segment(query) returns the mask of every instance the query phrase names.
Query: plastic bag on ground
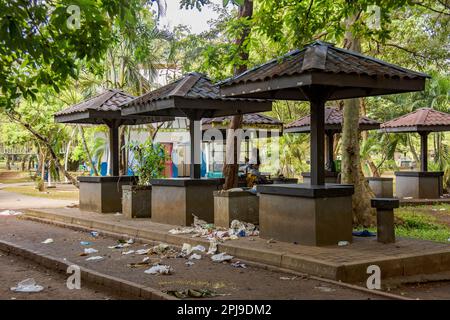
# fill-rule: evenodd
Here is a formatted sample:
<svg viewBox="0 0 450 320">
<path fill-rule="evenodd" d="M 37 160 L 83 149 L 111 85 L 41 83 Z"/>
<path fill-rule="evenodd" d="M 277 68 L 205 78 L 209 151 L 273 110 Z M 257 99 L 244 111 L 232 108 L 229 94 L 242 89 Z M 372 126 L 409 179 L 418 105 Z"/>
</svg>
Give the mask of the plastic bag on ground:
<svg viewBox="0 0 450 320">
<path fill-rule="evenodd" d="M 144 255 L 149 253 L 151 249 L 140 249 L 136 251 L 135 254 L 140 255 Z"/>
<path fill-rule="evenodd" d="M 195 254 L 192 254 L 189 258 L 189 260 L 199 260 L 203 257 L 201 255 L 197 254 L 193 253 Z"/>
<path fill-rule="evenodd" d="M 44 288 L 41 286 L 36 284 L 36 281 L 32 278 L 28 278 L 18 283 L 17 287 L 11 287 L 10 289 L 15 292 L 34 293 L 42 291 Z"/>
<path fill-rule="evenodd" d="M 211 259 L 215 262 L 221 262 L 228 261 L 234 258 L 233 257 L 233 256 L 228 255 L 224 252 L 222 253 L 216 254 L 211 257 Z"/>
<path fill-rule="evenodd" d="M 85 254 L 97 253 L 99 251 L 93 248 L 85 248 L 84 251 Z"/>
<path fill-rule="evenodd" d="M 182 256 L 186 256 L 190 254 L 192 251 L 192 246 L 190 244 L 186 243 L 184 243 L 181 250 L 181 254 Z"/>
<path fill-rule="evenodd" d="M 94 257 L 90 257 L 85 260 L 87 261 L 96 261 L 104 259 L 102 256 L 92 256 Z"/>
<path fill-rule="evenodd" d="M 217 240 L 213 239 L 210 242 L 210 244 L 207 254 L 212 255 L 216 253 L 217 251 L 217 247 L 218 243 Z"/>
<path fill-rule="evenodd" d="M 171 267 L 167 265 L 156 265 L 144 271 L 144 273 L 154 275 L 159 274 L 166 275 L 170 275 L 173 271 L 172 267 Z"/>
<path fill-rule="evenodd" d="M 0 216 L 11 216 L 24 214 L 22 212 L 11 210 L 2 210 L 4 211 L 0 211 Z"/>
<path fill-rule="evenodd" d="M 43 244 L 50 244 L 54 242 L 54 240 L 50 238 L 47 239 L 41 242 Z"/>
</svg>

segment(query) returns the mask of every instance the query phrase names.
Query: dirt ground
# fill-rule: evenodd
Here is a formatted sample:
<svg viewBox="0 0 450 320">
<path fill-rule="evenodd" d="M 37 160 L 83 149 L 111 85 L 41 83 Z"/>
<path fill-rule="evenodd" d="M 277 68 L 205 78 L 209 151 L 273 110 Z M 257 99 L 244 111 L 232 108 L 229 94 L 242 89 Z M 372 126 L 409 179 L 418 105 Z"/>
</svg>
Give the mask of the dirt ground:
<svg viewBox="0 0 450 320">
<path fill-rule="evenodd" d="M 212 299 L 381 299 L 378 296 L 356 290 L 346 288 L 307 278 L 298 277 L 285 273 L 266 270 L 258 267 L 236 268 L 229 263 L 218 263 L 212 262 L 210 257 L 203 254 L 201 260 L 193 260 L 194 265 L 186 266 L 187 258 L 166 258 L 155 255 L 150 256 L 153 262 L 170 265 L 174 270 L 172 275 L 150 275 L 143 272 L 150 267 L 132 268 L 126 265 L 135 262 L 141 262 L 145 256 L 133 254 L 125 255 L 121 253 L 126 251 L 150 248 L 150 245 L 136 243 L 124 250 L 107 248 L 118 243 L 114 238 L 100 236 L 92 237 L 88 232 L 81 232 L 13 217 L 0 217 L 1 239 L 60 258 L 65 258 L 70 262 L 104 273 L 157 289 L 162 291 L 196 289 L 207 290 L 219 295 Z M 87 241 L 91 243 L 88 247 L 100 251 L 90 256 L 102 256 L 103 260 L 95 261 L 86 261 L 87 256 L 79 256 L 86 246 L 81 245 L 80 241 Z M 48 238 L 52 238 L 55 243 L 47 244 L 40 243 Z M 5 272 L 0 267 L 0 273 Z"/>
<path fill-rule="evenodd" d="M 0 299 L 3 300 L 90 300 L 115 300 L 121 298 L 116 296 L 104 293 L 93 288 L 82 285 L 80 290 L 69 290 L 66 285 L 67 276 L 45 268 L 27 260 L 13 255 L 8 255 L 0 250 Z M 43 291 L 36 293 L 17 293 L 10 290 L 11 287 L 15 287 L 21 281 L 30 278 L 35 279 L 36 283 L 44 287 Z"/>
</svg>

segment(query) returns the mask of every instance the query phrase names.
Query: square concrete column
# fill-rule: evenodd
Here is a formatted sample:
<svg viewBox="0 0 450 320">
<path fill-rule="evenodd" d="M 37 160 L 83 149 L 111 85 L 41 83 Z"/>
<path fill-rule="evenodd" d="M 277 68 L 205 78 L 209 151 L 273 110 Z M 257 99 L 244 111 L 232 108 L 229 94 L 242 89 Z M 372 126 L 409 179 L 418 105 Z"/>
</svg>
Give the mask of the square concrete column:
<svg viewBox="0 0 450 320">
<path fill-rule="evenodd" d="M 399 200 L 392 198 L 375 198 L 371 200 L 371 206 L 377 210 L 377 241 L 383 243 L 395 243 L 395 232 L 394 217 L 394 213 L 393 209 L 399 207 Z"/>
<path fill-rule="evenodd" d="M 352 196 L 354 192 L 353 186 L 347 185 L 328 185 L 318 186 L 303 184 L 291 185 L 261 185 L 256 188 L 260 198 L 259 208 L 260 212 L 260 234 L 262 238 L 305 245 L 318 246 L 337 245 L 339 241 L 352 241 Z"/>
<path fill-rule="evenodd" d="M 151 180 L 152 188 L 152 203 L 151 207 L 152 217 L 152 221 L 161 223 L 184 226 L 191 226 L 194 220 L 193 215 L 209 223 L 214 223 L 214 191 L 221 190 L 225 179 L 203 179 L 177 178 L 175 179 L 155 179 Z"/>
<path fill-rule="evenodd" d="M 396 197 L 400 199 L 406 198 L 421 199 L 439 199 L 443 193 L 443 172 L 423 172 L 403 171 L 395 172 L 396 180 Z"/>
<path fill-rule="evenodd" d="M 218 191 L 214 192 L 214 223 L 216 227 L 220 227 L 229 228 L 232 221 L 237 220 L 254 224 L 259 224 L 259 199 L 257 195 L 244 190 L 245 191 Z"/>
<path fill-rule="evenodd" d="M 102 213 L 113 213 L 122 212 L 122 186 L 135 184 L 137 178 L 133 176 L 78 176 L 79 186 L 79 206 L 80 210 Z"/>
<path fill-rule="evenodd" d="M 369 182 L 369 186 L 374 193 L 377 198 L 393 198 L 393 178 L 381 177 L 369 177 L 365 179 Z"/>
</svg>

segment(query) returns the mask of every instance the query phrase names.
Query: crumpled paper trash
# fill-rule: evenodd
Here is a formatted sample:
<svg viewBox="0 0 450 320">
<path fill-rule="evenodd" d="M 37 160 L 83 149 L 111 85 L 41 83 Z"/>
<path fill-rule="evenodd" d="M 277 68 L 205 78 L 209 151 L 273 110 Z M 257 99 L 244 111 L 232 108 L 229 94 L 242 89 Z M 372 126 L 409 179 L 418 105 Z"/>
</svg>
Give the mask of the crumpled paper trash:
<svg viewBox="0 0 450 320">
<path fill-rule="evenodd" d="M 17 287 L 11 287 L 10 290 L 16 292 L 30 293 L 34 293 L 42 291 L 44 289 L 43 286 L 37 285 L 35 280 L 32 278 L 28 278 L 18 283 Z"/>
</svg>

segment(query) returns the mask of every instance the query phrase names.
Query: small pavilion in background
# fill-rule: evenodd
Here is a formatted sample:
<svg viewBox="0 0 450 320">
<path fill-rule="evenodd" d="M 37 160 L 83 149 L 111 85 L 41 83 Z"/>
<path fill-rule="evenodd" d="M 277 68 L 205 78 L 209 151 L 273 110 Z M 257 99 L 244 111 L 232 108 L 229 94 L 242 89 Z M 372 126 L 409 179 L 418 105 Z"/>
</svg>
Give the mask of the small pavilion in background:
<svg viewBox="0 0 450 320">
<path fill-rule="evenodd" d="M 410 113 L 386 122 L 381 125 L 381 131 L 389 133 L 419 133 L 421 144 L 420 163 L 420 171 L 401 171 L 395 172 L 396 180 L 396 197 L 401 198 L 428 199 L 439 199 L 443 194 L 443 172 L 432 172 L 428 171 L 428 137 L 430 133 L 437 132 L 450 131 L 450 114 L 442 112 L 429 108 L 420 108 Z"/>
<path fill-rule="evenodd" d="M 324 124 L 326 139 L 326 161 L 325 166 L 326 170 L 325 175 L 325 183 L 340 183 L 339 176 L 334 157 L 334 136 L 342 132 L 343 122 L 343 113 L 336 107 L 325 107 L 325 124 Z M 311 119 L 310 114 L 301 118 L 286 125 L 284 131 L 286 133 L 310 133 L 311 129 Z M 367 117 L 360 117 L 359 124 L 359 130 L 362 131 L 375 130 L 380 128 L 380 123 Z M 310 183 L 310 172 L 303 172 L 302 174 L 304 183 Z"/>
</svg>

